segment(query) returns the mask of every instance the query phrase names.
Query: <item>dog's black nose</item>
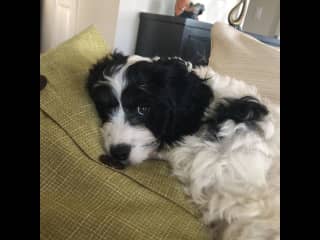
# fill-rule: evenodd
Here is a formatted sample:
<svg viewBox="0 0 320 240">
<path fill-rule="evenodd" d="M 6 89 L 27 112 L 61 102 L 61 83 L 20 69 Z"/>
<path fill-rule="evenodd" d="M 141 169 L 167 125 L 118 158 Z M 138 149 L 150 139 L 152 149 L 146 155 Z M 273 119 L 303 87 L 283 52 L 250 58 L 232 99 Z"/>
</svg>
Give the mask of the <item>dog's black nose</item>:
<svg viewBox="0 0 320 240">
<path fill-rule="evenodd" d="M 122 161 L 126 161 L 128 159 L 131 148 L 131 146 L 127 144 L 119 144 L 115 145 L 111 145 L 110 150 L 110 152 L 111 156 L 117 160 Z"/>
</svg>

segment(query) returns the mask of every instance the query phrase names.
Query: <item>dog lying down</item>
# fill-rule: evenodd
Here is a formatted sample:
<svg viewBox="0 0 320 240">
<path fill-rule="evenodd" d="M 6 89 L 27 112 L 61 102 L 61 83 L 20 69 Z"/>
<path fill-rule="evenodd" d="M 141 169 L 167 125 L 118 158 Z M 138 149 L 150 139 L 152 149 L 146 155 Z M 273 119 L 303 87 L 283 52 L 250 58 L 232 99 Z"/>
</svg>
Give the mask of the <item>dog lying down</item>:
<svg viewBox="0 0 320 240">
<path fill-rule="evenodd" d="M 255 87 L 247 85 L 245 82 L 220 75 L 207 66 L 193 66 L 188 62 L 176 57 L 170 58 L 146 58 L 135 55 L 125 56 L 118 52 L 113 52 L 93 66 L 88 77 L 87 88 L 103 124 L 102 129 L 106 154 L 100 159 L 110 166 L 121 169 L 132 164 L 138 164 L 150 158 L 166 159 L 172 167 L 174 175 L 184 184 L 186 194 L 191 197 L 202 213 L 202 219 L 208 227 L 213 239 L 261 240 L 280 239 L 280 108 L 260 96 Z"/>
</svg>

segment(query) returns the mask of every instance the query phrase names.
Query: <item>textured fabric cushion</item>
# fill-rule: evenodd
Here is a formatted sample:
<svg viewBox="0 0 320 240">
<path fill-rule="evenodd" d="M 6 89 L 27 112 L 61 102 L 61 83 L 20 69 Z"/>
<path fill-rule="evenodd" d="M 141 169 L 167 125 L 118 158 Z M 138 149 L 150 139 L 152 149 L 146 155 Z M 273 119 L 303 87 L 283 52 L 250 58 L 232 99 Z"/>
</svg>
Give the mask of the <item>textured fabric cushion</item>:
<svg viewBox="0 0 320 240">
<path fill-rule="evenodd" d="M 104 41 L 92 26 L 91 27 L 58 47 L 40 56 L 40 73 L 48 78 L 47 87 L 40 92 L 40 222 L 40 239 L 65 240 L 75 239 L 79 240 L 100 239 L 173 239 L 206 239 L 205 229 L 198 219 L 199 214 L 191 204 L 186 199 L 181 186 L 171 175 L 167 163 L 160 161 L 149 161 L 135 167 L 131 167 L 124 171 L 119 171 L 106 167 L 98 161 L 99 155 L 103 153 L 102 144 L 99 128 L 100 123 L 93 105 L 85 90 L 85 80 L 90 66 L 98 59 L 105 55 L 108 51 Z"/>
<path fill-rule="evenodd" d="M 280 104 L 280 49 L 265 44 L 246 34 L 241 32 L 226 24 L 218 22 L 213 25 L 211 36 L 211 54 L 209 64 L 215 70 L 219 73 L 243 80 L 251 84 L 256 86 L 261 94 L 277 104 Z"/>
</svg>

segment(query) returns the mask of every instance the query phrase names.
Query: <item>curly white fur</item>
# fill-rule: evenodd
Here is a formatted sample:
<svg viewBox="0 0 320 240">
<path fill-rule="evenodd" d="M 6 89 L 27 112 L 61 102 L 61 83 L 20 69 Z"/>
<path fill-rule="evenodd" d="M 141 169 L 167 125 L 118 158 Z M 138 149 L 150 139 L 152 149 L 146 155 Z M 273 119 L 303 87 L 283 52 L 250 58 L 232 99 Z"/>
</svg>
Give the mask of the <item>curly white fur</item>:
<svg viewBox="0 0 320 240">
<path fill-rule="evenodd" d="M 259 96 L 255 87 L 249 86 L 244 82 L 224 76 L 218 74 L 208 67 L 200 67 L 193 70 L 202 78 L 208 78 L 207 83 L 215 93 L 215 100 L 209 108 L 208 112 L 213 111 L 220 99 L 227 97 L 241 97 L 249 95 L 255 97 L 269 108 L 269 113 L 262 121 L 258 122 L 258 129 L 254 131 L 242 123 L 238 124 L 231 120 L 224 122 L 219 133 L 224 138 L 215 142 L 205 140 L 204 136 L 206 129 L 201 129 L 194 135 L 185 137 L 178 144 L 161 152 L 161 158 L 168 160 L 173 168 L 173 172 L 185 186 L 185 190 L 202 212 L 204 223 L 211 227 L 212 239 L 239 240 L 257 240 L 280 239 L 280 112 L 280 108 Z"/>
</svg>

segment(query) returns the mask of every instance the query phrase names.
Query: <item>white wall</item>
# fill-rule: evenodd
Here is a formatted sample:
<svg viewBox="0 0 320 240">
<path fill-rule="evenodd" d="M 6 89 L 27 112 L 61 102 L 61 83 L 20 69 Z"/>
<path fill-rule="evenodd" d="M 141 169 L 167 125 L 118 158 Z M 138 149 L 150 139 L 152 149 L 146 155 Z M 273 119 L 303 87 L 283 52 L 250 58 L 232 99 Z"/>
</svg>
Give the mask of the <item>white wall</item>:
<svg viewBox="0 0 320 240">
<path fill-rule="evenodd" d="M 119 11 L 117 22 L 117 28 L 115 38 L 115 42 L 114 47 L 126 54 L 133 54 L 135 49 L 136 42 L 139 23 L 139 12 L 147 12 L 168 15 L 174 15 L 174 10 L 175 0 L 120 0 Z"/>
<path fill-rule="evenodd" d="M 54 36 L 53 37 L 54 31 L 53 32 L 54 25 L 54 15 L 53 11 L 55 10 L 55 2 L 51 0 L 52 1 L 47 0 L 43 0 L 42 3 L 41 25 L 41 33 L 40 31 L 41 39 L 41 52 L 43 52 L 49 49 L 55 45 Z"/>
<path fill-rule="evenodd" d="M 41 53 L 55 47 L 60 43 L 70 38 L 91 25 L 94 25 L 103 36 L 107 42 L 108 46 L 112 48 L 114 43 L 119 6 L 120 0 L 43 0 L 41 35 Z"/>
<path fill-rule="evenodd" d="M 96 27 L 98 31 L 102 34 L 105 39 L 107 43 L 111 48 L 114 46 L 114 42 L 116 31 L 116 27 L 118 15 L 120 0 L 79 0 L 78 12 L 76 24 L 76 32 L 79 32 L 86 28 L 92 24 Z"/>
<path fill-rule="evenodd" d="M 218 21 L 228 23 L 228 15 L 230 11 L 239 1 L 240 0 L 195 0 L 192 2 L 197 3 L 201 3 L 205 5 L 205 10 L 202 15 L 199 16 L 199 20 L 202 21 L 210 23 L 214 23 Z"/>
<path fill-rule="evenodd" d="M 110 48 L 118 48 L 125 53 L 130 54 L 134 52 L 139 21 L 139 12 L 148 12 L 169 15 L 173 15 L 175 0 L 43 0 L 43 5 L 41 35 L 41 52 L 55 47 L 62 42 L 70 38 L 90 25 L 94 25 L 103 36 Z"/>
</svg>

